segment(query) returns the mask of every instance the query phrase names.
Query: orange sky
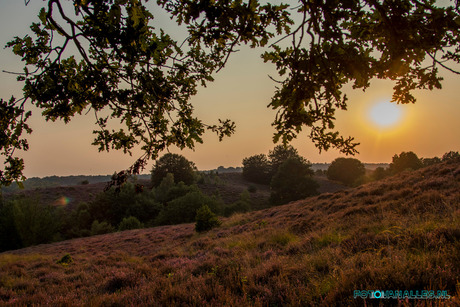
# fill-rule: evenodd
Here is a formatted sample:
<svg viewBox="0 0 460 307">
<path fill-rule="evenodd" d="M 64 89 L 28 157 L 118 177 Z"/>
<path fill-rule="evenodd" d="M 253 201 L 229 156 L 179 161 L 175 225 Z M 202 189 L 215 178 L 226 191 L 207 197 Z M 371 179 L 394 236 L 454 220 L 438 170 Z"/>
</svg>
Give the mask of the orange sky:
<svg viewBox="0 0 460 307">
<path fill-rule="evenodd" d="M 271 125 L 276 111 L 266 108 L 274 92 L 275 85 L 267 75 L 277 76 L 272 65 L 263 63 L 259 56 L 260 51 L 242 47 L 240 52 L 233 55 L 226 68 L 215 77 L 216 81 L 200 91 L 193 101 L 197 116 L 207 123 L 216 123 L 218 118 L 228 118 L 237 122 L 236 134 L 219 142 L 214 134 L 208 133 L 204 138 L 204 144 L 198 144 L 194 151 L 186 150 L 181 153 L 194 162 L 202 170 L 215 168 L 219 166 L 240 166 L 242 158 L 261 153 L 266 153 L 273 148 L 272 137 L 274 131 Z M 349 100 L 348 111 L 339 111 L 336 126 L 345 136 L 352 135 L 360 142 L 358 159 L 364 162 L 390 162 L 393 155 L 405 151 L 413 151 L 421 157 L 439 156 L 450 150 L 460 151 L 460 86 L 460 77 L 451 73 L 443 72 L 444 80 L 442 90 L 416 92 L 417 104 L 402 106 L 405 114 L 399 124 L 392 129 L 380 130 L 370 121 L 369 110 L 375 103 L 392 97 L 392 83 L 387 81 L 377 81 L 365 92 L 346 89 Z M 120 152 L 98 153 L 97 148 L 90 145 L 93 139 L 94 119 L 92 115 L 76 117 L 70 124 L 45 122 L 36 110 L 30 122 L 34 132 L 29 138 L 30 150 L 22 155 L 26 164 L 25 173 L 27 177 L 52 175 L 107 174 L 129 167 L 137 157 L 136 153 L 131 157 Z M 0 43 L 3 45 L 14 36 L 27 33 L 27 26 L 43 1 L 32 1 L 26 9 L 22 1 L 0 0 Z M 313 162 L 329 162 L 341 155 L 334 149 L 320 155 L 307 136 L 306 130 L 292 143 L 302 155 Z M 0 97 L 7 99 L 13 94 L 20 98 L 21 88 L 13 75 L 0 73 Z M 8 50 L 1 49 L 0 54 L 0 70 L 20 71 L 22 67 L 18 59 Z M 175 153 L 179 150 L 170 148 Z"/>
</svg>

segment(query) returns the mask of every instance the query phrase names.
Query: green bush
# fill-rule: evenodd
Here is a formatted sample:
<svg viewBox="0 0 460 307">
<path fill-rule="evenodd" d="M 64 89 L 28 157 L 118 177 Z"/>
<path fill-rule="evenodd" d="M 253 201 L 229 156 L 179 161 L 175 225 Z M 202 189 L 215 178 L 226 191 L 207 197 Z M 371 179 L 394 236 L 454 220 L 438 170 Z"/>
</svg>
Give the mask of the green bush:
<svg viewBox="0 0 460 307">
<path fill-rule="evenodd" d="M 251 199 L 250 195 L 248 191 L 244 191 L 244 192 L 240 194 L 240 196 L 239 200 L 231 204 L 224 207 L 223 211 L 223 215 L 228 217 L 234 213 L 241 212 L 246 212 L 251 210 Z"/>
<path fill-rule="evenodd" d="M 127 218 L 123 218 L 122 222 L 119 225 L 118 231 L 119 230 L 120 231 L 136 229 L 142 228 L 145 226 L 135 217 L 131 216 Z"/>
<path fill-rule="evenodd" d="M 196 220 L 195 229 L 198 232 L 204 232 L 221 225 L 220 221 L 207 205 L 204 205 L 197 210 L 195 220 Z"/>
<path fill-rule="evenodd" d="M 71 264 L 69 263 L 73 263 L 73 260 L 70 254 L 67 254 L 65 255 L 55 263 L 60 264 L 65 266 Z"/>
<path fill-rule="evenodd" d="M 115 230 L 113 226 L 105 221 L 101 222 L 101 223 L 97 220 L 96 220 L 92 223 L 91 230 L 91 235 L 97 235 L 109 233 L 114 232 Z"/>
<path fill-rule="evenodd" d="M 173 200 L 168 203 L 160 213 L 157 218 L 155 224 L 160 225 L 172 224 L 187 223 L 193 222 L 195 218 L 197 210 L 202 206 L 206 205 L 212 209 L 215 213 L 220 213 L 222 206 L 221 202 L 217 199 L 205 195 L 199 191 L 192 191 L 183 196 Z"/>
</svg>

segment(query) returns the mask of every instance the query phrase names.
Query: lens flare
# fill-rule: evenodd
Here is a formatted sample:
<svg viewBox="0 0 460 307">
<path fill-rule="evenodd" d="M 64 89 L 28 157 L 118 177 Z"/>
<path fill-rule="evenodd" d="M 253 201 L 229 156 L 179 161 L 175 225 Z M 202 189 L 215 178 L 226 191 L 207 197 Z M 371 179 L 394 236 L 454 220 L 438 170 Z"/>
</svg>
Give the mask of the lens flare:
<svg viewBox="0 0 460 307">
<path fill-rule="evenodd" d="M 59 205 L 64 206 L 68 205 L 71 201 L 71 198 L 64 196 L 62 196 L 56 200 L 56 204 Z"/>
</svg>

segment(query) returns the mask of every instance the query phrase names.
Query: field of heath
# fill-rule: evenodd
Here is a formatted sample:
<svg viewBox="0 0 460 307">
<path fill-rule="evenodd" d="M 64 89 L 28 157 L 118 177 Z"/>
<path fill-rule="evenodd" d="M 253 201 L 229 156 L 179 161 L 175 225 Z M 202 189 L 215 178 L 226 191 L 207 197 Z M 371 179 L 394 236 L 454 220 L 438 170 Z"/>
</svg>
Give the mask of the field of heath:
<svg viewBox="0 0 460 307">
<path fill-rule="evenodd" d="M 407 172 L 355 188 L 320 195 L 273 208 L 222 218 L 222 225 L 206 233 L 196 234 L 193 223 L 127 231 L 37 246 L 0 254 L 0 305 L 120 306 L 139 305 L 162 306 L 184 305 L 241 306 L 346 306 L 380 305 L 425 306 L 460 306 L 460 162 L 439 164 L 411 172 Z M 391 298 L 383 299 L 356 297 L 356 290 L 409 291 L 416 293 L 443 293 L 444 297 L 431 299 Z"/>
</svg>

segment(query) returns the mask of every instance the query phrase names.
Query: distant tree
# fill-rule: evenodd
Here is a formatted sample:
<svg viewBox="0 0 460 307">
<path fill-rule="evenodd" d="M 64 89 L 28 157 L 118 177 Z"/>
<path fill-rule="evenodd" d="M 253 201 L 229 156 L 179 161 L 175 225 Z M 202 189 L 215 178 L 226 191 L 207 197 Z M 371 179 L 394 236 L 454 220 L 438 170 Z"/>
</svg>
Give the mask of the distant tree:
<svg viewBox="0 0 460 307">
<path fill-rule="evenodd" d="M 327 171 L 327 175 L 328 179 L 332 180 L 336 180 L 344 184 L 349 185 L 353 185 L 359 178 L 365 174 L 365 168 L 363 164 L 358 159 L 352 158 L 345 158 L 341 157 L 334 160 L 329 167 Z"/>
<path fill-rule="evenodd" d="M 460 159 L 460 155 L 459 152 L 450 151 L 446 153 L 442 156 L 442 161 L 451 161 L 458 160 Z"/>
<path fill-rule="evenodd" d="M 279 168 L 284 162 L 290 158 L 295 158 L 300 157 L 297 150 L 293 146 L 289 145 L 286 146 L 282 145 L 277 145 L 279 146 L 275 146 L 273 150 L 269 151 L 268 155 L 271 167 L 271 173 L 273 177 L 276 173 L 277 173 Z"/>
<path fill-rule="evenodd" d="M 373 171 L 372 175 L 372 179 L 375 180 L 380 180 L 386 177 L 387 175 L 387 171 L 382 167 L 378 167 Z"/>
<path fill-rule="evenodd" d="M 243 177 L 249 181 L 257 183 L 265 184 L 269 183 L 271 178 L 270 175 L 271 170 L 269 160 L 268 162 L 267 156 L 263 154 L 258 154 L 260 155 L 255 155 L 250 157 L 244 158 L 242 163 L 243 165 Z"/>
<path fill-rule="evenodd" d="M 431 158 L 422 158 L 420 159 L 424 167 L 436 164 L 442 162 L 440 158 L 438 157 L 435 157 Z"/>
<path fill-rule="evenodd" d="M 393 156 L 392 161 L 392 163 L 390 163 L 389 169 L 391 173 L 398 173 L 408 169 L 413 170 L 419 169 L 423 166 L 422 162 L 415 153 L 410 151 L 411 152 L 403 152 L 398 156 L 397 154 Z"/>
<path fill-rule="evenodd" d="M 13 201 L 13 214 L 15 225 L 23 246 L 27 246 L 45 243 L 52 242 L 55 234 L 57 234 L 59 227 L 59 221 L 56 216 L 55 208 L 51 206 L 45 206 L 41 204 L 36 199 L 22 198 Z"/>
<path fill-rule="evenodd" d="M 177 154 L 172 153 L 168 153 L 158 159 L 152 170 L 151 175 L 151 181 L 154 186 L 158 186 L 166 175 L 169 173 L 173 174 L 174 179 L 174 183 L 183 182 L 188 185 L 194 182 L 196 167 L 194 163 L 188 160 L 184 156 Z"/>
<path fill-rule="evenodd" d="M 300 157 L 288 157 L 279 167 L 277 172 L 273 177 L 270 184 L 271 190 L 271 202 L 274 204 L 282 204 L 317 194 L 318 183 L 312 178 L 313 172 L 311 169 L 311 164 L 306 160 Z"/>
</svg>

